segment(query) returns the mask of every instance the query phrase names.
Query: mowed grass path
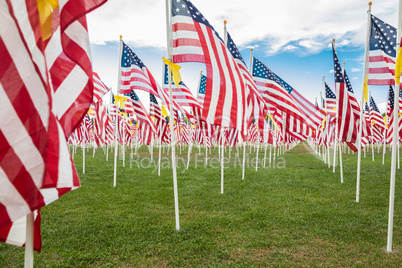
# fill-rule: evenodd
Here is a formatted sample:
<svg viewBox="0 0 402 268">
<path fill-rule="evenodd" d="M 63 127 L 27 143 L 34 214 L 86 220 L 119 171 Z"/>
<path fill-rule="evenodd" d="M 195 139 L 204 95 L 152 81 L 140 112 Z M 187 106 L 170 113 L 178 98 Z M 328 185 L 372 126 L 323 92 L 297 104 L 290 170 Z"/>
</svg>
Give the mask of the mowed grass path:
<svg viewBox="0 0 402 268">
<path fill-rule="evenodd" d="M 241 179 L 241 160 L 236 160 L 236 153 L 232 151 L 230 163 L 226 163 L 224 194 L 220 194 L 220 168 L 217 160 L 218 152 L 215 148 L 208 158 L 214 161 L 205 169 L 203 163 L 205 152 L 198 156 L 198 149 L 194 148 L 189 170 L 185 172 L 186 150 L 179 156 L 178 185 L 181 231 L 175 231 L 175 223 L 172 172 L 165 152 L 161 177 L 157 177 L 157 169 L 149 163 L 150 156 L 145 145 L 140 150 L 140 155 L 130 164 L 128 152 L 126 166 L 122 168 L 122 160 L 118 161 L 117 188 L 113 188 L 113 159 L 110 153 L 108 163 L 101 148 L 92 158 L 92 149 L 86 153 L 86 173 L 82 175 L 82 150 L 78 148 L 75 160 L 82 186 L 42 209 L 42 230 L 43 246 L 41 254 L 35 253 L 35 267 L 198 267 L 202 266 L 241 267 L 259 266 L 266 267 L 402 267 L 402 194 L 401 171 L 397 171 L 394 228 L 394 251 L 391 255 L 386 252 L 389 195 L 390 153 L 387 153 L 385 166 L 381 164 L 381 154 L 375 154 L 376 161 L 372 162 L 371 153 L 362 159 L 361 190 L 360 203 L 355 203 L 357 154 L 343 154 L 344 184 L 340 183 L 339 168 L 334 175 L 326 164 L 308 151 L 308 144 L 302 143 L 276 159 L 275 168 L 259 166 L 259 171 L 255 172 L 255 164 L 249 160 L 245 181 Z M 0 243 L 0 267 L 23 267 L 23 249 Z M 259 158 L 261 162 L 265 152 L 260 151 Z M 249 157 L 255 157 L 254 149 Z"/>
</svg>

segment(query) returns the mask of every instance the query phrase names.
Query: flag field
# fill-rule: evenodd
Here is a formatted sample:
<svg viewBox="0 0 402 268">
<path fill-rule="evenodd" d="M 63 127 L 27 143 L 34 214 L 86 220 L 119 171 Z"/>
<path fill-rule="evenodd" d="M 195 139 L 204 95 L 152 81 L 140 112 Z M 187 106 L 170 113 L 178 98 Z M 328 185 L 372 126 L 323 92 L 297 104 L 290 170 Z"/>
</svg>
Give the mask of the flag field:
<svg viewBox="0 0 402 268">
<path fill-rule="evenodd" d="M 205 148 L 200 155 L 197 147 L 193 147 L 189 169 L 186 171 L 187 157 L 187 147 L 183 148 L 181 156 L 176 149 L 178 162 L 177 169 L 181 231 L 176 231 L 172 173 L 170 166 L 171 159 L 166 150 L 162 155 L 161 177 L 158 177 L 157 159 L 151 164 L 148 149 L 143 145 L 131 161 L 127 151 L 125 168 L 118 160 L 117 177 L 117 186 L 113 187 L 113 160 L 106 161 L 101 147 L 96 150 L 94 158 L 92 148 L 86 152 L 85 174 L 82 174 L 82 150 L 78 147 L 74 159 L 82 186 L 42 209 L 42 253 L 35 252 L 34 267 L 189 267 L 210 266 L 315 267 L 400 267 L 402 258 L 402 198 L 400 194 L 396 194 L 395 205 L 393 252 L 388 254 L 386 250 L 388 216 L 390 165 L 391 157 L 388 149 L 382 166 L 382 147 L 379 154 L 375 151 L 375 163 L 371 157 L 371 150 L 362 158 L 360 198 L 360 203 L 355 203 L 357 154 L 343 153 L 344 184 L 340 183 L 339 169 L 332 173 L 332 154 L 330 169 L 305 143 L 301 143 L 283 155 L 276 156 L 275 163 L 263 165 L 264 151 L 260 148 L 258 173 L 255 169 L 255 152 L 247 147 L 246 176 L 242 181 L 242 148 L 238 160 L 236 150 L 232 148 L 230 161 L 228 147 L 225 153 L 224 194 L 220 193 L 220 166 L 217 147 L 208 156 L 208 164 L 205 169 Z M 23 267 L 24 248 L 0 243 L 0 267 Z M 396 193 L 402 192 L 401 173 L 397 172 Z"/>
</svg>

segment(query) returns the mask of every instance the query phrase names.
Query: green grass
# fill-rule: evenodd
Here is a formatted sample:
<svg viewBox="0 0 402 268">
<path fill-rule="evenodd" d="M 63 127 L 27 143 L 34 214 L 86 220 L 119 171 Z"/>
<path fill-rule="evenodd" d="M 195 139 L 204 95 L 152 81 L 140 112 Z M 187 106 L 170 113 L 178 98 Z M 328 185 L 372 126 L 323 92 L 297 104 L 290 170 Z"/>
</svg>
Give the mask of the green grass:
<svg viewBox="0 0 402 268">
<path fill-rule="evenodd" d="M 194 148 L 189 170 L 185 170 L 187 155 L 186 148 L 178 158 L 178 184 L 181 231 L 175 231 L 173 183 L 171 169 L 163 168 L 159 178 L 155 166 L 140 168 L 127 160 L 125 169 L 118 161 L 117 188 L 113 188 L 113 155 L 106 163 L 103 151 L 98 149 L 94 159 L 91 150 L 86 153 L 86 173 L 82 175 L 82 151 L 78 148 L 75 160 L 82 186 L 42 209 L 42 231 L 43 247 L 41 253 L 35 253 L 34 262 L 36 267 L 201 267 L 209 266 L 264 267 L 402 267 L 402 230 L 401 226 L 402 200 L 401 172 L 397 172 L 394 225 L 393 254 L 386 253 L 389 196 L 390 152 L 387 153 L 385 166 L 381 164 L 381 154 L 375 154 L 376 161 L 372 162 L 370 153 L 362 161 L 360 203 L 355 203 L 357 154 L 343 154 L 344 184 L 340 183 L 339 168 L 334 175 L 324 162 L 306 150 L 307 145 L 300 144 L 277 159 L 274 167 L 260 167 L 255 172 L 255 164 L 249 162 L 244 182 L 241 177 L 241 160 L 235 160 L 235 150 L 231 153 L 232 159 L 225 165 L 225 193 L 220 195 L 220 170 L 218 162 L 214 160 L 213 167 L 204 168 L 205 151 L 199 156 L 198 149 Z M 23 267 L 24 249 L 1 243 L 0 248 L 0 267 Z M 140 150 L 139 163 L 149 166 L 149 153 L 144 145 Z M 218 152 L 216 148 L 208 158 L 217 158 Z M 264 155 L 260 150 L 259 158 L 261 162 Z M 199 158 L 196 166 L 194 156 Z M 251 157 L 256 157 L 253 150 Z"/>
</svg>

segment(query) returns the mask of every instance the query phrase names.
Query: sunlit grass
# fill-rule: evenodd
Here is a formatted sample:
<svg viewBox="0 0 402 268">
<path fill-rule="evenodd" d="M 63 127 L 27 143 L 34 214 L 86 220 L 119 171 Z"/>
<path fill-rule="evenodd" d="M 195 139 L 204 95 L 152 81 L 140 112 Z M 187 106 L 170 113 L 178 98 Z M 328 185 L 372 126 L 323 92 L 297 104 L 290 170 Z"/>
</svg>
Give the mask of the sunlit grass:
<svg viewBox="0 0 402 268">
<path fill-rule="evenodd" d="M 246 150 L 248 156 L 245 180 L 242 180 L 242 149 L 238 160 L 235 150 L 225 153 L 224 194 L 220 193 L 221 174 L 217 148 L 208 157 L 209 163 L 205 169 L 205 150 L 193 148 L 189 169 L 186 171 L 187 155 L 187 146 L 178 157 L 178 184 L 181 231 L 175 231 L 175 221 L 172 171 L 169 167 L 170 157 L 165 150 L 160 177 L 146 147 L 142 146 L 134 160 L 130 162 L 130 152 L 126 153 L 125 168 L 119 158 L 117 174 L 117 187 L 113 188 L 113 155 L 109 153 L 109 162 L 105 161 L 104 153 L 100 148 L 92 158 L 92 149 L 86 152 L 86 173 L 82 175 L 82 152 L 79 147 L 74 158 L 81 181 L 82 187 L 65 195 L 42 210 L 42 232 L 43 244 L 42 253 L 35 253 L 35 267 L 119 267 L 258 266 L 287 266 L 296 267 L 333 266 L 400 267 L 402 260 L 401 214 L 402 210 L 400 171 L 397 175 L 394 226 L 394 252 L 389 255 L 386 251 L 389 191 L 390 152 L 386 156 L 385 166 L 381 164 L 381 154 L 375 154 L 376 160 L 372 162 L 370 153 L 362 161 L 360 203 L 355 203 L 356 185 L 356 168 L 357 154 L 343 154 L 344 184 L 340 183 L 339 168 L 334 175 L 323 161 L 307 150 L 307 144 L 302 143 L 287 153 L 276 157 L 274 164 L 266 160 L 266 168 L 263 167 L 264 150 L 259 151 L 259 170 L 255 171 L 255 152 Z M 0 267 L 22 267 L 24 257 L 22 248 L 0 244 Z M 155 148 L 154 157 L 157 162 L 158 153 Z"/>
</svg>

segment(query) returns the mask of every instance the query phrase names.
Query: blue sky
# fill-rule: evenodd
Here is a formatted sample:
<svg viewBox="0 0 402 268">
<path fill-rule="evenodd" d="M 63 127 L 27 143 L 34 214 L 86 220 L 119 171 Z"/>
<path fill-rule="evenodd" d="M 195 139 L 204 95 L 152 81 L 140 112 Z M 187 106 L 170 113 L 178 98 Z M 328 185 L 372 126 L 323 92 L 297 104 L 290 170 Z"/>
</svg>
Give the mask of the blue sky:
<svg viewBox="0 0 402 268">
<path fill-rule="evenodd" d="M 275 1 L 259 0 L 242 1 L 238 0 L 227 1 L 193 0 L 193 4 L 197 7 L 215 28 L 222 37 L 223 33 L 223 20 L 228 20 L 227 28 L 248 65 L 250 56 L 250 47 L 254 48 L 253 55 L 312 102 L 323 91 L 322 76 L 334 91 L 333 62 L 331 44 L 332 38 L 336 38 L 337 52 L 341 61 L 346 63 L 346 69 L 357 98 L 360 100 L 367 17 L 367 1 L 359 0 L 340 0 L 336 1 L 318 0 L 308 0 L 304 1 L 290 0 Z M 166 56 L 166 44 L 165 1 L 161 0 L 136 1 L 108 0 L 110 1 L 88 16 L 88 21 L 91 44 L 91 53 L 94 69 L 106 84 L 116 90 L 118 71 L 118 36 L 123 34 L 123 39 L 147 66 L 158 81 L 162 82 L 162 56 Z M 200 71 L 205 69 L 202 63 L 183 63 L 181 71 L 183 80 L 195 95 Z M 396 25 L 396 1 L 385 0 L 373 5 L 372 13 L 392 25 Z M 385 111 L 385 103 L 387 96 L 387 87 L 369 87 L 381 111 Z M 149 106 L 149 95 L 138 93 L 145 106 Z"/>
</svg>

